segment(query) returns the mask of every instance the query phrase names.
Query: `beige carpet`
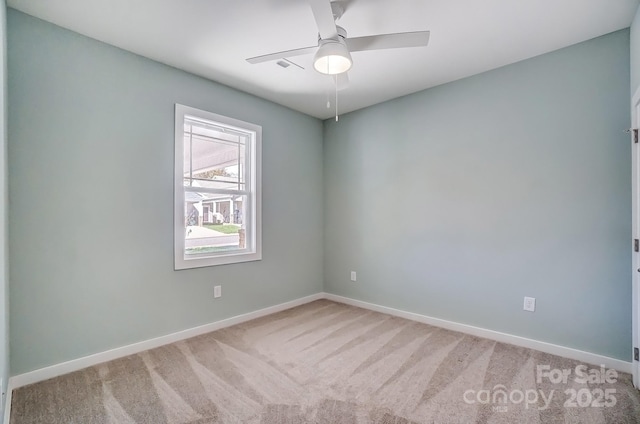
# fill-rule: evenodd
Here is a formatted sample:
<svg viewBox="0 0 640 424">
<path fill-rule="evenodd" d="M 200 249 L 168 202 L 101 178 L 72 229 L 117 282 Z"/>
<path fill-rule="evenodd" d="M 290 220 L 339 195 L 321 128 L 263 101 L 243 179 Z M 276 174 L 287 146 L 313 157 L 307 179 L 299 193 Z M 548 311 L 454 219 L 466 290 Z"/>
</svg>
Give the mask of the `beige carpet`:
<svg viewBox="0 0 640 424">
<path fill-rule="evenodd" d="M 577 370 L 578 362 L 531 350 L 491 341 L 341 304 L 321 300 L 263 318 L 100 365 L 16 390 L 13 394 L 11 424 L 67 424 L 262 423 L 266 424 L 341 423 L 636 423 L 640 422 L 640 394 L 632 387 L 630 375 L 619 373 L 618 377 L 600 375 L 600 367 L 586 366 Z M 581 382 L 583 373 L 592 377 L 591 382 Z M 566 383 L 562 382 L 562 370 L 568 370 Z"/>
</svg>

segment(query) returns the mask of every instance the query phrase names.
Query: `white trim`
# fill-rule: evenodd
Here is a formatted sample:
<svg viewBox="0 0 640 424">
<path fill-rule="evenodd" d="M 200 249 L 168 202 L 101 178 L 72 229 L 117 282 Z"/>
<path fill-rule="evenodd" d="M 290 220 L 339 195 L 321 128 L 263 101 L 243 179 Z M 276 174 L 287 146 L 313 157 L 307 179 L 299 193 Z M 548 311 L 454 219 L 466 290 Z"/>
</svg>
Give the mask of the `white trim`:
<svg viewBox="0 0 640 424">
<path fill-rule="evenodd" d="M 639 86 L 636 91 L 633 97 L 632 98 L 632 106 L 636 104 L 640 101 L 640 86 Z"/>
<path fill-rule="evenodd" d="M 640 180 L 640 148 L 633 141 L 633 131 L 631 131 L 630 137 L 632 156 L 632 239 L 640 239 L 640 197 L 639 192 L 640 188 L 638 184 Z M 632 250 L 632 352 L 631 354 L 633 358 L 633 347 L 640 347 L 640 275 L 637 270 L 640 269 L 640 255 Z M 640 101 L 640 86 L 631 100 L 631 129 L 638 128 L 640 121 L 640 117 L 637 116 L 637 108 Z M 640 388 L 640 364 L 635 360 L 632 364 L 633 383 L 636 388 Z"/>
<path fill-rule="evenodd" d="M 14 376 L 9 379 L 6 399 L 5 416 L 10 417 L 11 393 L 14 389 L 76 371 L 108 361 L 120 358 L 224 328 L 268 315 L 321 299 L 325 299 L 366 309 L 436 326 L 447 329 L 514 345 L 533 349 L 595 365 L 602 365 L 622 372 L 631 373 L 632 363 L 566 347 L 472 326 L 374 304 L 328 293 L 318 293 L 316 294 L 219 321 L 133 344 L 117 348 Z"/>
<path fill-rule="evenodd" d="M 601 365 L 627 373 L 631 373 L 632 363 L 583 351 L 500 332 L 414 313 L 357 300 L 332 294 L 325 293 L 325 299 L 395 316 L 455 331 L 514 345 L 537 350 L 594 365 Z"/>
<path fill-rule="evenodd" d="M 175 103 L 175 145 L 174 168 L 174 269 L 178 270 L 262 260 L 262 229 L 261 200 L 262 181 L 261 177 L 262 169 L 262 126 Z M 187 115 L 218 124 L 225 128 L 232 130 L 236 129 L 249 137 L 251 142 L 247 144 L 247 156 L 249 177 L 245 180 L 247 191 L 223 190 L 224 194 L 242 194 L 246 196 L 245 215 L 242 226 L 246 229 L 245 249 L 241 249 L 186 258 L 184 253 L 185 249 L 185 201 L 183 148 L 184 144 L 184 120 Z M 213 193 L 221 191 L 202 187 L 200 191 Z"/>
<path fill-rule="evenodd" d="M 102 363 L 165 345 L 190 338 L 275 313 L 324 298 L 324 293 L 316 294 L 244 314 L 159 337 L 72 360 L 14 376 L 9 378 L 9 385 L 14 389 L 79 370 Z"/>
</svg>

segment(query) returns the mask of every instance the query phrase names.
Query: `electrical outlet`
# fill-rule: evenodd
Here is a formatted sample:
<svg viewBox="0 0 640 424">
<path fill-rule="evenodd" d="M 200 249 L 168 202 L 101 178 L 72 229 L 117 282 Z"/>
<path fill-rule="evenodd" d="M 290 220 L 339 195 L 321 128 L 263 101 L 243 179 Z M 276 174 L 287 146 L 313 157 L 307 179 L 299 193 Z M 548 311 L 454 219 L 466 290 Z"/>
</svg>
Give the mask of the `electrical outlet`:
<svg viewBox="0 0 640 424">
<path fill-rule="evenodd" d="M 357 280 L 356 273 L 355 271 L 351 271 L 351 275 L 350 277 L 351 281 L 355 282 Z"/>
<path fill-rule="evenodd" d="M 535 311 L 535 307 L 536 299 L 531 297 L 524 297 L 524 305 L 523 309 L 526 311 L 534 312 Z"/>
<path fill-rule="evenodd" d="M 220 298 L 222 296 L 221 287 L 221 286 L 217 285 L 219 286 L 214 286 L 214 298 Z"/>
</svg>

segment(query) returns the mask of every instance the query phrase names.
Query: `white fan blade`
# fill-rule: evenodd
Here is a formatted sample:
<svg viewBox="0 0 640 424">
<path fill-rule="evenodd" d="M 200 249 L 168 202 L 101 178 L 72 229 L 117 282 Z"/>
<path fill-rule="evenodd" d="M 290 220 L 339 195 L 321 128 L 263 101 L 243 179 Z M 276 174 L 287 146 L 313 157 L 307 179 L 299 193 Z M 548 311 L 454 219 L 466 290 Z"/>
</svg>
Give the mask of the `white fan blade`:
<svg viewBox="0 0 640 424">
<path fill-rule="evenodd" d="M 315 53 L 318 47 L 316 45 L 312 47 L 308 47 L 273 53 L 265 55 L 250 58 L 246 59 L 248 63 L 255 64 L 285 58 L 298 56 L 306 54 L 310 54 Z"/>
<path fill-rule="evenodd" d="M 309 0 L 310 5 L 316 22 L 321 39 L 337 38 L 338 34 L 331 6 L 330 0 Z"/>
<path fill-rule="evenodd" d="M 430 31 L 419 31 L 417 32 L 412 32 L 388 34 L 350 38 L 345 40 L 350 52 L 359 51 L 410 47 L 421 47 L 428 46 Z"/>
<path fill-rule="evenodd" d="M 344 73 L 337 74 L 337 89 L 339 90 L 343 90 L 347 88 L 349 84 L 349 80 L 347 72 L 342 72 Z"/>
</svg>

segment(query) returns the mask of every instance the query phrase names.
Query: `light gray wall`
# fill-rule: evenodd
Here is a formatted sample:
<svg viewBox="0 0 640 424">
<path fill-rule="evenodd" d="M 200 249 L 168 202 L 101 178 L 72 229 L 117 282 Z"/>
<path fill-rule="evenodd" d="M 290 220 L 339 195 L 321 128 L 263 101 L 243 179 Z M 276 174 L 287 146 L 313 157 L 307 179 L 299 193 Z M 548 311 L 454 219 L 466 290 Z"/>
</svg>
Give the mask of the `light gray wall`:
<svg viewBox="0 0 640 424">
<path fill-rule="evenodd" d="M 631 95 L 633 96 L 640 87 L 640 7 L 638 7 L 630 30 L 630 45 L 631 67 Z"/>
<path fill-rule="evenodd" d="M 6 0 L 0 0 L 0 376 L 2 383 L 0 390 L 6 394 L 9 374 L 9 304 L 8 300 L 9 290 L 8 251 L 7 247 L 8 239 L 8 219 L 7 212 L 8 206 L 7 191 L 7 165 L 6 152 L 7 148 L 6 123 L 6 99 L 7 95 L 6 84 L 7 80 L 6 63 Z M 4 409 L 5 396 L 1 396 L 0 412 Z M 4 419 L 4 415 L 0 415 L 0 424 Z"/>
<path fill-rule="evenodd" d="M 67 31 L 10 9 L 8 15 L 9 111 L 10 278 L 11 324 L 11 371 L 13 375 L 259 309 L 322 291 L 323 278 L 322 257 L 322 121 Z M 173 224 L 174 106 L 176 102 L 263 125 L 263 261 L 182 271 L 173 271 Z M 223 284 L 223 298 L 213 300 L 213 285 Z"/>
<path fill-rule="evenodd" d="M 631 280 L 630 245 L 631 223 L 630 148 L 625 130 L 629 124 L 629 30 L 624 30 L 545 55 L 342 116 L 339 122 L 325 121 L 324 158 L 325 204 L 325 291 L 404 310 L 544 341 L 631 361 Z M 538 298 L 535 314 L 522 311 L 524 295 Z M 358 282 L 349 282 L 350 270 L 358 271 Z"/>
</svg>

